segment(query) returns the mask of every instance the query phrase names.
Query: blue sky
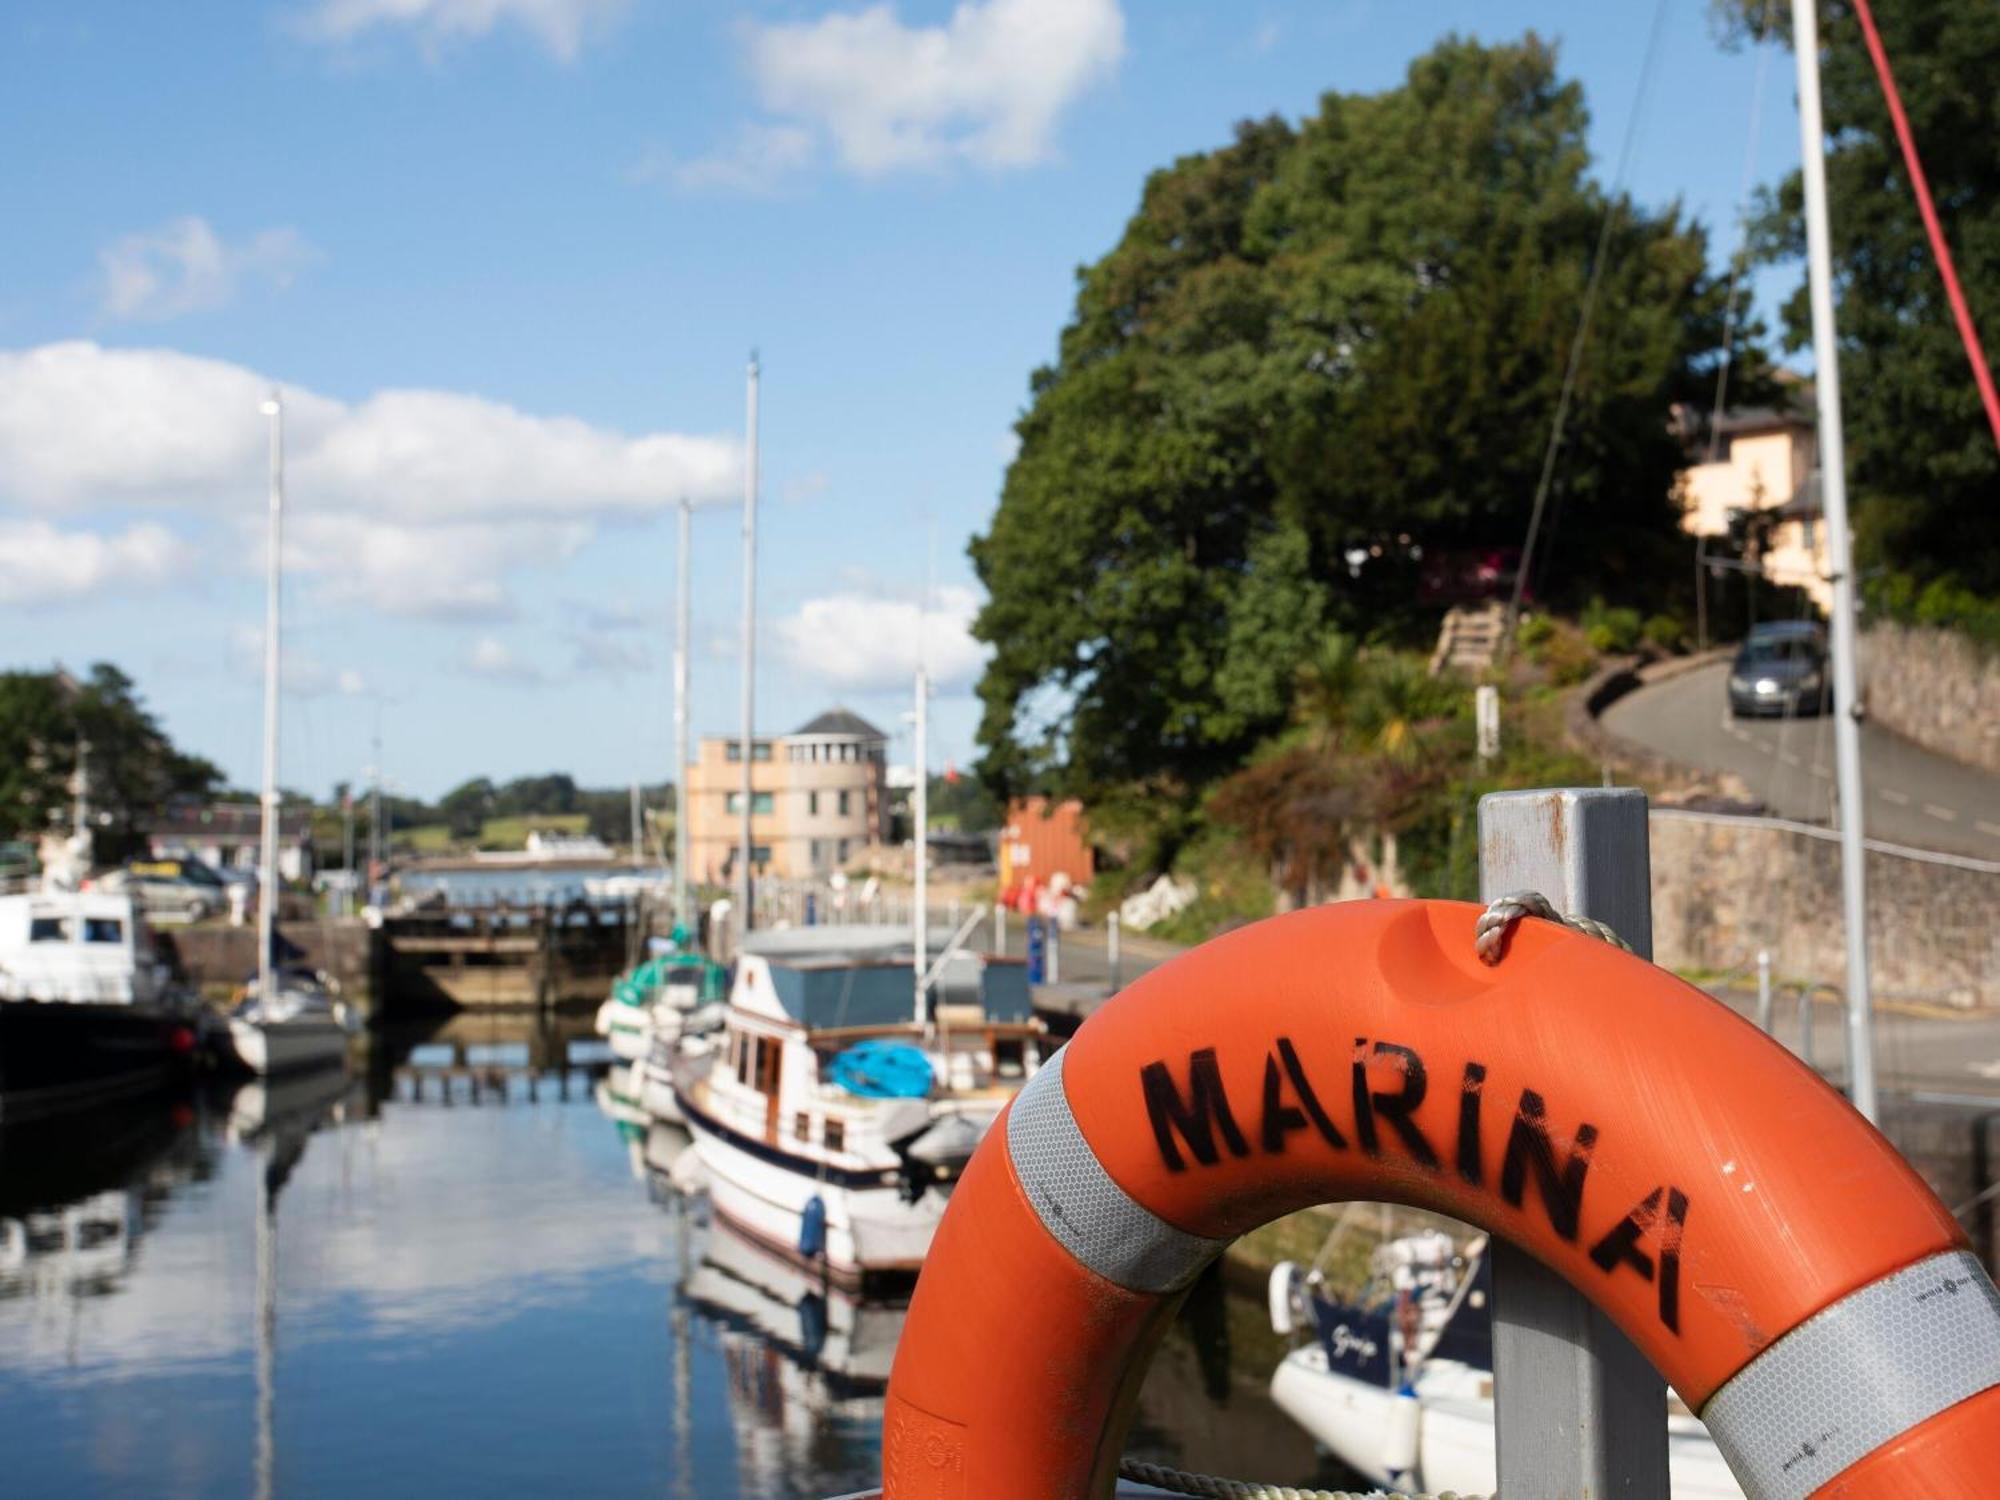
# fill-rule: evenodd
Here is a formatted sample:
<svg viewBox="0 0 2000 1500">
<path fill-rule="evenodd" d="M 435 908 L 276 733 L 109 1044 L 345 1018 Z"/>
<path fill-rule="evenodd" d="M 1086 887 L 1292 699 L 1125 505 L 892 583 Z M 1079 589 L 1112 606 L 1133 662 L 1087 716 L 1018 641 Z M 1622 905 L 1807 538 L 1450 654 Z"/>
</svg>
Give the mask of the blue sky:
<svg viewBox="0 0 2000 1500">
<path fill-rule="evenodd" d="M 675 499 L 694 497 L 694 722 L 700 732 L 734 726 L 744 360 L 754 346 L 764 361 L 758 706 L 762 727 L 786 729 L 839 700 L 898 730 L 919 635 L 938 675 L 933 761 L 973 759 L 975 651 L 962 626 L 977 597 L 963 545 L 992 512 L 1030 370 L 1051 357 L 1079 266 L 1113 244 L 1151 167 L 1221 142 L 1239 117 L 1310 112 L 1323 89 L 1380 89 L 1443 33 L 1550 36 L 1588 92 L 1601 171 L 1611 173 L 1638 90 L 1651 6 L 1520 0 L 1201 5 L 1170 0 L 1016 0 L 718 5 L 621 0 L 12 0 L 0 17 L 0 183 L 13 210 L 0 257 L 0 666 L 120 662 L 181 740 L 250 785 L 258 762 L 264 386 L 286 390 L 290 469 L 283 780 L 316 793 L 363 770 L 379 715 L 391 780 L 428 797 L 467 777 L 568 769 L 589 785 L 667 775 Z M 1629 184 L 1643 202 L 1684 201 L 1728 250 L 1759 62 L 1715 44 L 1704 0 L 1671 0 Z M 1788 54 L 1766 67 L 1755 175 L 1770 182 L 1798 158 Z"/>
</svg>

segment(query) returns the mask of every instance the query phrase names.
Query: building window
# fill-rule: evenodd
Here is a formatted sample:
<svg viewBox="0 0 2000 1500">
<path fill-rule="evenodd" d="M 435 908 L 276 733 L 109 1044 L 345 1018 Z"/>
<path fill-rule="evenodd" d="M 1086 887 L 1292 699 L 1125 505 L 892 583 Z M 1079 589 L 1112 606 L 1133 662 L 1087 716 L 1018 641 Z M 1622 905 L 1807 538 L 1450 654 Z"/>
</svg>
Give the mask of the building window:
<svg viewBox="0 0 2000 1500">
<path fill-rule="evenodd" d="M 848 816 L 850 811 L 850 792 L 842 789 L 838 794 L 838 814 L 843 817 Z"/>
<path fill-rule="evenodd" d="M 829 1117 L 824 1123 L 823 1136 L 825 1148 L 830 1152 L 839 1152 L 844 1150 L 844 1122 Z"/>
<path fill-rule="evenodd" d="M 771 741 L 752 741 L 752 758 L 754 762 L 770 762 L 773 757 Z M 730 740 L 725 742 L 725 760 L 731 763 L 740 763 L 742 758 L 741 740 Z"/>
<path fill-rule="evenodd" d="M 794 1131 L 795 1138 L 802 1142 L 810 1141 L 810 1116 L 802 1111 L 795 1114 Z"/>
<path fill-rule="evenodd" d="M 755 791 L 752 796 L 752 815 L 761 815 L 770 814 L 773 810 L 773 793 L 766 791 Z M 726 795 L 726 811 L 731 814 L 739 814 L 742 807 L 741 792 L 731 792 Z"/>
<path fill-rule="evenodd" d="M 819 795 L 817 790 L 807 792 L 807 810 L 808 816 L 817 817 L 819 813 Z"/>
<path fill-rule="evenodd" d="M 838 863 L 844 866 L 848 861 L 850 848 L 848 840 L 843 839 L 838 842 L 838 850 L 837 857 Z"/>
</svg>

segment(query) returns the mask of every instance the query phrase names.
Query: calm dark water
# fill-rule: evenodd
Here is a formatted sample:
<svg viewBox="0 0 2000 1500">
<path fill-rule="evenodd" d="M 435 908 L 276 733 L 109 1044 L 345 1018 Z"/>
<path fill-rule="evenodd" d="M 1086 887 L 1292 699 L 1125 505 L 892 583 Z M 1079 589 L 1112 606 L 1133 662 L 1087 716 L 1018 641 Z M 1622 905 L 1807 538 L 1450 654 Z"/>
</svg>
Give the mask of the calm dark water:
<svg viewBox="0 0 2000 1500">
<path fill-rule="evenodd" d="M 31 1496 L 631 1495 L 806 1500 L 874 1483 L 882 1389 L 902 1310 L 829 1297 L 717 1231 L 649 1165 L 646 1133 L 600 1110 L 571 1027 L 531 1034 L 470 1022 L 417 1046 L 407 1038 L 374 1056 L 362 1075 L 167 1098 L 0 1135 L 0 1491 Z M 1278 1354 L 1257 1299 L 1225 1295 L 1218 1280 L 1200 1287 L 1150 1375 L 1132 1441 L 1144 1456 L 1276 1480 L 1333 1482 L 1304 1437 L 1269 1406 L 1262 1390 Z"/>
</svg>

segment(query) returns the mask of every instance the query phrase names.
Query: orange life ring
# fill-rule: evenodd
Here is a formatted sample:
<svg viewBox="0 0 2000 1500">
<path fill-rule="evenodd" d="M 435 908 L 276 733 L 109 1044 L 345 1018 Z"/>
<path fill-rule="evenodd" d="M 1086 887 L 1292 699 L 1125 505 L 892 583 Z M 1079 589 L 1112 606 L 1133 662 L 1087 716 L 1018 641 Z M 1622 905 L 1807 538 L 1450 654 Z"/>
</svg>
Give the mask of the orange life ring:
<svg viewBox="0 0 2000 1500">
<path fill-rule="evenodd" d="M 1752 1496 L 1991 1495 L 2000 1458 L 2000 1298 L 1952 1217 L 1891 1146 L 1821 1080 L 1746 1021 L 1663 970 L 1552 922 L 1521 922 L 1497 968 L 1474 957 L 1475 906 L 1428 900 L 1331 905 L 1268 921 L 1201 947 L 1148 975 L 1098 1011 L 1024 1089 L 969 1163 L 939 1228 L 892 1367 L 883 1435 L 884 1500 L 1075 1500 L 1109 1494 L 1140 1377 L 1181 1291 L 1238 1234 L 1302 1206 L 1344 1199 L 1388 1200 L 1444 1211 L 1524 1248 L 1606 1310 L 1698 1412 Z"/>
</svg>

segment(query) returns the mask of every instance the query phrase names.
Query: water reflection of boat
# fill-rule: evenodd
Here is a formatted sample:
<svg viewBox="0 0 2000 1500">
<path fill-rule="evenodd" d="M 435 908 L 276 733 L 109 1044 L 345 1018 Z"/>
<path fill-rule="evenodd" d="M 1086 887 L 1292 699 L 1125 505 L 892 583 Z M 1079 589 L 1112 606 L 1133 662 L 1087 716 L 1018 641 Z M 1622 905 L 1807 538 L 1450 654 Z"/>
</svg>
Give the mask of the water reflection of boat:
<svg viewBox="0 0 2000 1500">
<path fill-rule="evenodd" d="M 1270 1290 L 1271 1323 L 1279 1334 L 1304 1333 L 1309 1340 L 1283 1358 L 1271 1382 L 1275 1404 L 1338 1458 L 1375 1482 L 1396 1488 L 1485 1493 L 1496 1487 L 1493 1363 L 1486 1238 L 1479 1235 L 1461 1247 L 1438 1229 L 1390 1239 L 1373 1253 L 1368 1283 L 1353 1297 L 1334 1297 L 1317 1274 L 1287 1263 L 1274 1269 Z M 1736 1500 L 1742 1493 L 1702 1423 L 1675 1399 L 1668 1404 L 1668 1451 L 1674 1500 Z"/>
<path fill-rule="evenodd" d="M 713 1227 L 699 1263 L 683 1282 L 682 1296 L 710 1317 L 754 1330 L 762 1340 L 802 1366 L 854 1388 L 848 1394 L 885 1388 L 895 1347 L 908 1312 L 906 1299 L 866 1299 L 845 1291 L 718 1223 Z"/>
<path fill-rule="evenodd" d="M 718 1224 L 681 1288 L 681 1304 L 714 1327 L 724 1363 L 737 1453 L 737 1491 L 747 1497 L 836 1494 L 875 1482 L 887 1375 L 906 1312 L 904 1303 L 865 1300 L 834 1288 Z"/>
<path fill-rule="evenodd" d="M 229 1097 L 225 1130 L 232 1139 L 252 1143 L 273 1135 L 288 1137 L 307 1134 L 333 1117 L 348 1098 L 362 1087 L 342 1069 L 321 1069 L 275 1077 L 258 1078 L 243 1084 Z"/>
<path fill-rule="evenodd" d="M 0 1297 L 61 1297 L 110 1291 L 128 1274 L 147 1219 L 149 1192 L 160 1184 L 162 1164 L 177 1147 L 192 1140 L 192 1113 L 184 1099 L 159 1094 L 62 1117 L 0 1127 Z M 165 1174 L 168 1179 L 186 1179 L 197 1165 L 183 1160 Z"/>
</svg>

